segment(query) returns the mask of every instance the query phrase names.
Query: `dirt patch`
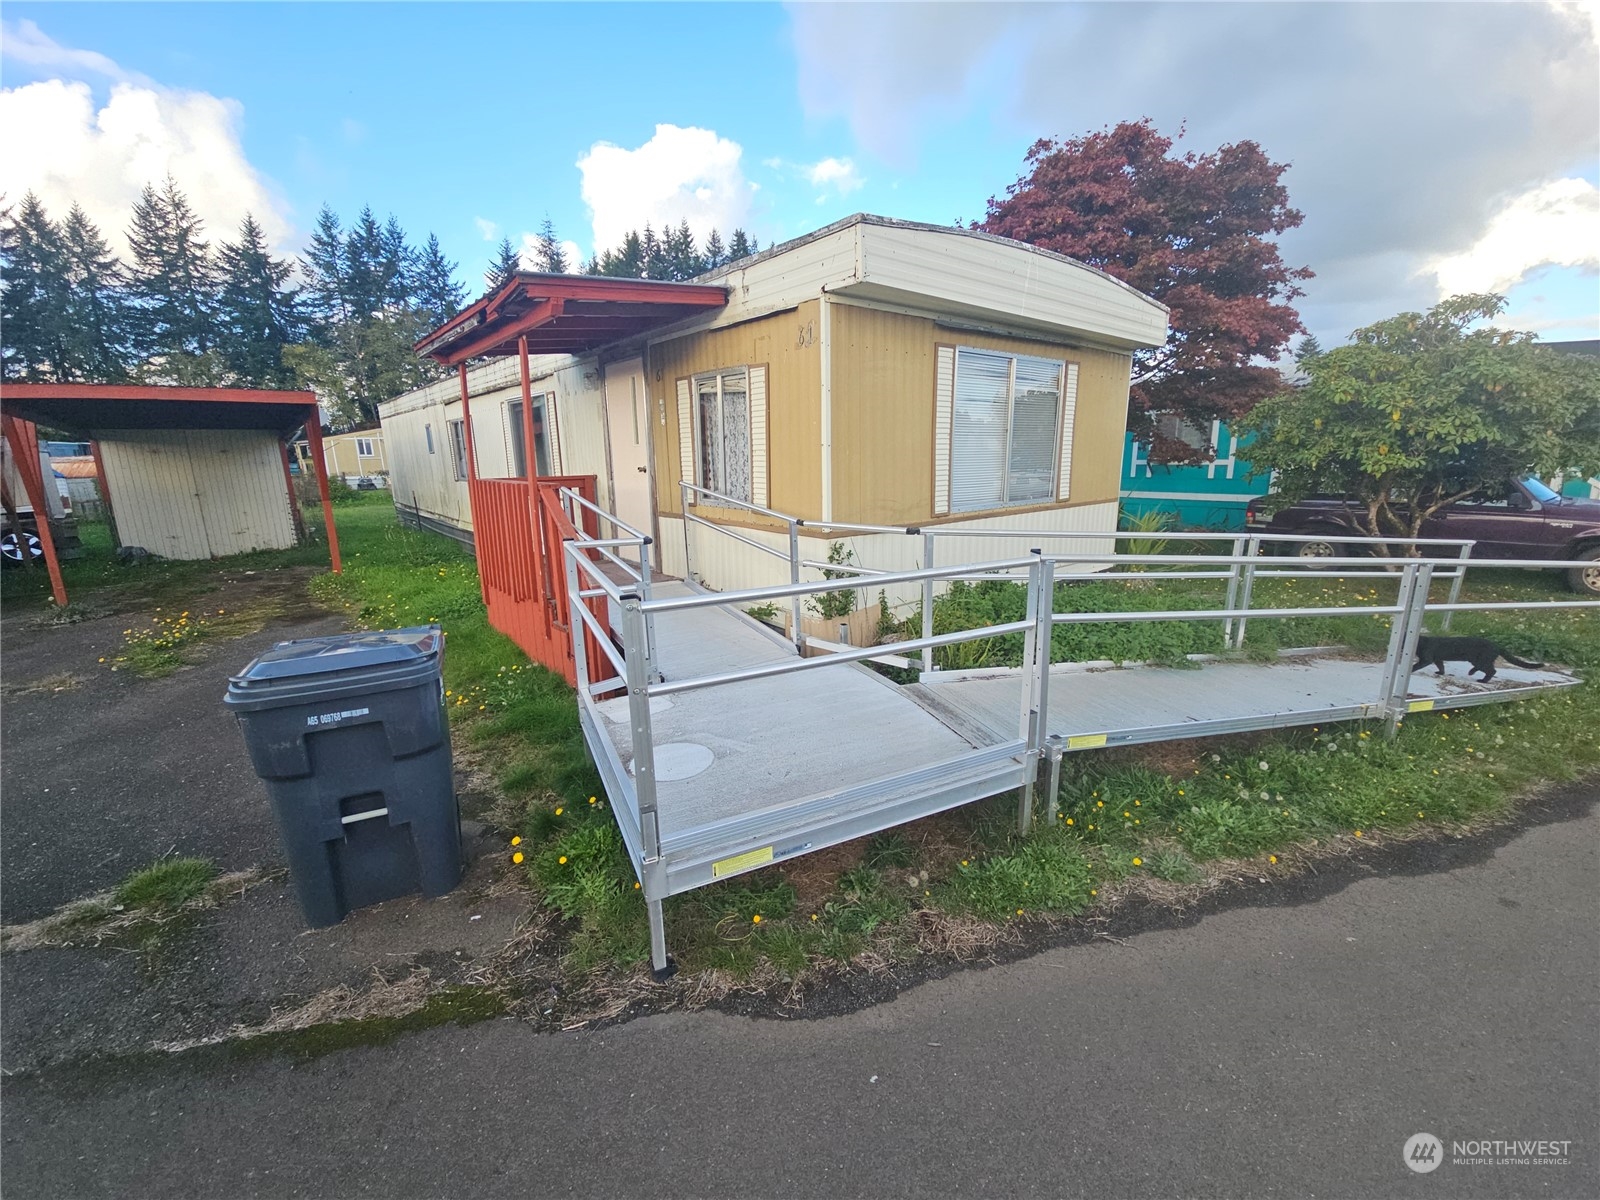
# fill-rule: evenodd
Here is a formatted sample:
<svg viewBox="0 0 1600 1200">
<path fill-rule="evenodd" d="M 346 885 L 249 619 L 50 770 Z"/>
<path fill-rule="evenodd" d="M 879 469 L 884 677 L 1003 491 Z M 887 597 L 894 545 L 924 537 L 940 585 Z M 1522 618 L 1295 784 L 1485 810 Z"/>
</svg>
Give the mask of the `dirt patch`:
<svg viewBox="0 0 1600 1200">
<path fill-rule="evenodd" d="M 58 693 L 76 690 L 86 682 L 85 677 L 68 672 L 57 672 L 43 677 L 18 683 L 8 681 L 0 685 L 0 694 L 9 697 L 17 697 L 41 693 Z"/>
<path fill-rule="evenodd" d="M 869 839 L 860 838 L 809 854 L 783 865 L 783 877 L 795 890 L 797 897 L 797 907 L 801 909 L 814 909 L 834 893 L 838 879 L 845 873 L 861 863 L 864 857 Z"/>
</svg>

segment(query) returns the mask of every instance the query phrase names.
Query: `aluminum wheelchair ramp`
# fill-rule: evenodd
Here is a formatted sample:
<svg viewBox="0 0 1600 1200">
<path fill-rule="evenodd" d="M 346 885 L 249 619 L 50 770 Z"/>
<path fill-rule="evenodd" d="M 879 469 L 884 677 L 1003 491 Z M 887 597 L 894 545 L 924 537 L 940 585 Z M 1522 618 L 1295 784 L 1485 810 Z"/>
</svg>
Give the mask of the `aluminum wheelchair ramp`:
<svg viewBox="0 0 1600 1200">
<path fill-rule="evenodd" d="M 1068 750 L 1143 743 L 1353 719 L 1377 719 L 1387 716 L 1387 706 L 1380 699 L 1385 663 L 1294 651 L 1271 663 L 1206 661 L 1191 669 L 1144 666 L 1091 668 L 1068 664 L 1051 667 L 1046 735 Z M 905 693 L 979 744 L 995 744 L 1014 737 L 1026 680 L 1020 670 L 965 673 L 905 687 Z M 1522 698 L 1534 693 L 1577 684 L 1576 677 L 1557 671 L 1503 667 L 1489 684 L 1476 683 L 1459 674 L 1437 677 L 1431 669 L 1413 674 L 1407 685 L 1406 703 L 1413 712 Z"/>
</svg>

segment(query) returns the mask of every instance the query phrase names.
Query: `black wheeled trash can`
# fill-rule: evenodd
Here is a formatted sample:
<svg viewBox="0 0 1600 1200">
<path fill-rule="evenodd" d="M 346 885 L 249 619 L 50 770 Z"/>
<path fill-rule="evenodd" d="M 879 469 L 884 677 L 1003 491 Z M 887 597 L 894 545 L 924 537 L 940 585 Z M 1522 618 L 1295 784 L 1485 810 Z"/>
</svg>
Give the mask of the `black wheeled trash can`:
<svg viewBox="0 0 1600 1200">
<path fill-rule="evenodd" d="M 311 926 L 333 925 L 354 909 L 418 891 L 427 896 L 444 895 L 456 886 L 462 874 L 460 826 L 441 673 L 444 640 L 438 625 L 281 642 L 231 678 L 225 702 L 238 718 L 256 771 L 269 791 L 302 911 Z"/>
</svg>

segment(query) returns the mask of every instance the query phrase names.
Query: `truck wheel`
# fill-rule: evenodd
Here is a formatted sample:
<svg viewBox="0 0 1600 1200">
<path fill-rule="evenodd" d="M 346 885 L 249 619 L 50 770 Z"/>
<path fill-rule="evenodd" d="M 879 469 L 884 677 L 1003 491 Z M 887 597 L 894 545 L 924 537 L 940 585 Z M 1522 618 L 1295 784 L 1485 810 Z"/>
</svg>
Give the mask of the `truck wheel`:
<svg viewBox="0 0 1600 1200">
<path fill-rule="evenodd" d="M 1315 540 L 1293 543 L 1291 553 L 1301 561 L 1301 565 L 1313 568 L 1318 568 L 1317 560 L 1332 558 L 1347 557 L 1346 547 L 1330 538 L 1319 535 Z"/>
<path fill-rule="evenodd" d="M 1582 551 L 1575 557 L 1582 564 L 1567 571 L 1568 584 L 1572 591 L 1582 594 L 1600 597 L 1600 545 Z"/>
</svg>

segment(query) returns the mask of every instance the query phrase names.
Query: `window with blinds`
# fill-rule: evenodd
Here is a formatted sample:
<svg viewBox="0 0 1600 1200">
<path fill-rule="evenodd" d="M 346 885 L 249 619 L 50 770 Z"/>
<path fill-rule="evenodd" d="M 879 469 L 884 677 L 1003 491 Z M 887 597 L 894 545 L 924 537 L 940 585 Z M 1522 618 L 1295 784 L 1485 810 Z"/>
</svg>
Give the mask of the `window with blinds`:
<svg viewBox="0 0 1600 1200">
<path fill-rule="evenodd" d="M 1055 498 L 1055 475 L 1059 454 L 1064 362 L 959 347 L 955 353 L 949 460 L 949 510 L 972 511 L 1047 502 Z"/>
</svg>

